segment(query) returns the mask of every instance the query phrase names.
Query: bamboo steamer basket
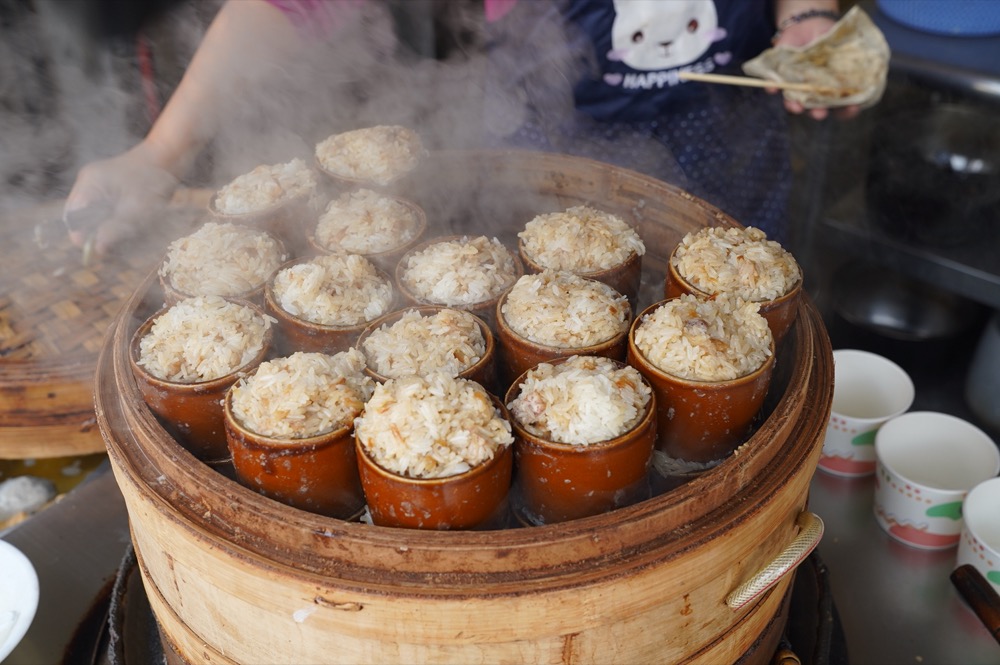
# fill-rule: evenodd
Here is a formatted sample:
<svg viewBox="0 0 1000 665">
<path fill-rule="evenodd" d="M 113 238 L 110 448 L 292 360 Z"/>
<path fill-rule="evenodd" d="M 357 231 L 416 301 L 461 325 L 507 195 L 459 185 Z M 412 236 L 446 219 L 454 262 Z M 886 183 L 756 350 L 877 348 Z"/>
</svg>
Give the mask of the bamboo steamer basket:
<svg viewBox="0 0 1000 665">
<path fill-rule="evenodd" d="M 3 277 L 0 281 L 0 459 L 51 458 L 104 452 L 105 446 L 95 420 L 93 388 L 96 363 L 105 336 L 117 312 L 164 253 L 166 242 L 186 232 L 203 212 L 209 196 L 201 190 L 180 190 L 157 224 L 127 252 L 96 258 L 84 266 L 81 250 L 71 244 L 60 221 L 64 201 L 59 200 L 0 215 L 0 252 L 3 256 Z"/>
<path fill-rule="evenodd" d="M 147 593 L 171 662 L 260 663 L 349 662 L 683 663 L 770 662 L 781 636 L 794 568 L 819 541 L 823 525 L 806 509 L 809 484 L 818 461 L 832 397 L 833 369 L 831 348 L 818 313 L 806 297 L 800 306 L 798 322 L 780 347 L 772 387 L 759 428 L 734 454 L 682 486 L 615 512 L 547 526 L 471 532 L 435 532 L 387 528 L 326 518 L 269 501 L 196 460 L 169 437 L 142 401 L 128 368 L 127 348 L 130 335 L 157 301 L 155 276 L 150 275 L 128 301 L 106 337 L 97 371 L 97 414 L 114 472 L 128 507 L 131 532 Z M 715 208 L 661 181 L 589 160 L 551 154 L 490 152 L 435 154 L 420 200 L 450 233 L 487 220 L 509 241 L 534 214 L 589 202 L 620 214 L 637 225 L 648 249 L 644 263 L 647 302 L 659 297 L 667 255 L 685 233 L 705 225 L 732 225 L 736 222 Z"/>
</svg>

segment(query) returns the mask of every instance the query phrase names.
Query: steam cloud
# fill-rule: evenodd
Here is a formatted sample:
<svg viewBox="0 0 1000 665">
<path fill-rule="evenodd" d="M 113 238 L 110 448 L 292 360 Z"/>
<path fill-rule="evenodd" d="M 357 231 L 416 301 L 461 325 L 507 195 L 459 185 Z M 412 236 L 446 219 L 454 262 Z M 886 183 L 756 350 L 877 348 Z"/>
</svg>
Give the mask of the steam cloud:
<svg viewBox="0 0 1000 665">
<path fill-rule="evenodd" d="M 215 187 L 262 163 L 284 162 L 295 156 L 311 157 L 314 144 L 330 134 L 361 126 L 394 123 L 417 128 L 432 149 L 481 144 L 485 58 L 481 48 L 483 27 L 480 2 L 444 3 L 433 0 L 407 0 L 385 4 L 372 2 L 330 40 L 313 39 L 300 60 L 277 71 L 259 72 L 258 85 L 235 93 L 225 107 L 214 110 L 221 117 L 220 131 L 189 178 L 189 184 Z M 6 19 L 0 51 L 0 210 L 19 208 L 66 195 L 81 165 L 121 152 L 140 140 L 151 123 L 132 41 L 104 44 L 86 27 L 85 3 L 37 0 L 32 4 L 8 3 L 1 7 Z M 143 31 L 155 58 L 157 95 L 164 103 L 180 77 L 222 0 L 205 1 L 179 3 Z M 447 57 L 433 57 L 434 42 L 440 42 L 443 22 L 452 35 L 463 34 L 463 43 L 452 47 Z"/>
</svg>

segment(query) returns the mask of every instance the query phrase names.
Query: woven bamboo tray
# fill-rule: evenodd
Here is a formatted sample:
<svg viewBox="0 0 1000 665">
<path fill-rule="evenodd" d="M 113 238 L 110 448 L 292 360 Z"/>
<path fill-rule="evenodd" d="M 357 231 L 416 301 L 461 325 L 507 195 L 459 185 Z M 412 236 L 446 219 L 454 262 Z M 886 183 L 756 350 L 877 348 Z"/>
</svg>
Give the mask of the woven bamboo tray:
<svg viewBox="0 0 1000 665">
<path fill-rule="evenodd" d="M 94 413 L 93 384 L 97 358 L 104 335 L 122 305 L 161 257 L 168 242 L 192 229 L 204 215 L 210 192 L 203 190 L 180 190 L 160 218 L 147 225 L 147 232 L 124 252 L 92 259 L 88 265 L 83 264 L 83 254 L 51 221 L 61 217 L 63 200 L 0 215 L 0 252 L 3 262 L 0 284 L 0 459 L 46 458 L 88 454 L 105 450 Z M 50 231 L 41 245 L 36 235 L 36 226 L 48 224 Z"/>
</svg>

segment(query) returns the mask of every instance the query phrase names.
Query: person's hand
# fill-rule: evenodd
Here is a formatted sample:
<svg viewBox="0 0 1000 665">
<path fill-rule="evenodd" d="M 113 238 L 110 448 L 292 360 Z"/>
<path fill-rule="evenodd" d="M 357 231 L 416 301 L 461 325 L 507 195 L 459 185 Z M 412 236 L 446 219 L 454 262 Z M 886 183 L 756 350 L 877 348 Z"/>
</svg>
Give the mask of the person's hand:
<svg viewBox="0 0 1000 665">
<path fill-rule="evenodd" d="M 95 252 L 105 253 L 116 244 L 142 231 L 143 222 L 154 217 L 153 213 L 164 206 L 178 185 L 178 180 L 174 175 L 158 166 L 148 147 L 141 143 L 131 149 L 114 157 L 86 164 L 80 171 L 64 205 L 63 217 L 73 243 L 79 247 L 92 240 Z"/>
<path fill-rule="evenodd" d="M 832 19 L 818 16 L 788 26 L 782 30 L 774 41 L 773 46 L 802 47 L 829 31 L 835 23 Z M 853 105 L 836 109 L 836 114 L 839 118 L 846 119 L 856 116 L 860 110 L 858 106 Z M 801 114 L 807 110 L 800 103 L 786 98 L 784 104 L 787 111 L 794 114 Z M 808 111 L 810 116 L 817 120 L 823 120 L 828 116 L 829 110 L 825 108 L 813 108 Z M 778 89 L 770 89 L 777 93 Z"/>
</svg>

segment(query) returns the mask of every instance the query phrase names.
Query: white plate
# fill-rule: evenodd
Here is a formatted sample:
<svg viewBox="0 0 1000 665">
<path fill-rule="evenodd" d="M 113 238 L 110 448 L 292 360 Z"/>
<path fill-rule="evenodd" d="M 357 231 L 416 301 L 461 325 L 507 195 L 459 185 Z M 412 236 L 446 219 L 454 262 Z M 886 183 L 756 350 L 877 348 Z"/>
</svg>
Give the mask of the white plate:
<svg viewBox="0 0 1000 665">
<path fill-rule="evenodd" d="M 13 650 L 25 635 L 34 617 L 38 605 L 39 595 L 39 587 L 37 574 L 29 559 L 17 548 L 4 540 L 0 540 L 0 661 L 4 660 Z"/>
</svg>

